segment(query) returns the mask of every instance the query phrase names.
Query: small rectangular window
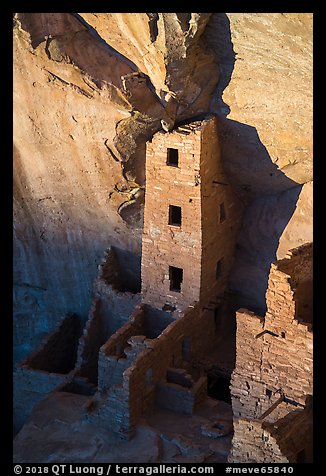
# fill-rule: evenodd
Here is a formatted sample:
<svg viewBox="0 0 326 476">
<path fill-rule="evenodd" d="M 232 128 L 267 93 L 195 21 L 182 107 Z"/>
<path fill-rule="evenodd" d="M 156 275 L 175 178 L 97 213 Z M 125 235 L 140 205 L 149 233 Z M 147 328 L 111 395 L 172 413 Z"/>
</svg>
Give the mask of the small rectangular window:
<svg viewBox="0 0 326 476">
<path fill-rule="evenodd" d="M 223 268 L 223 258 L 222 258 L 217 262 L 216 269 L 216 279 L 219 279 L 221 277 Z"/>
<path fill-rule="evenodd" d="M 191 341 L 189 337 L 185 337 L 182 342 L 182 356 L 183 360 L 188 361 L 190 360 L 190 353 L 191 345 Z"/>
<path fill-rule="evenodd" d="M 147 385 L 152 385 L 153 381 L 153 372 L 152 368 L 149 368 L 146 372 L 146 381 Z"/>
<path fill-rule="evenodd" d="M 178 167 L 178 160 L 179 158 L 178 153 L 178 149 L 170 148 L 168 148 L 167 151 L 167 165 L 171 166 Z"/>
<path fill-rule="evenodd" d="M 214 316 L 215 332 L 217 333 L 219 330 L 221 326 L 221 311 L 220 307 L 216 307 L 214 311 Z"/>
<path fill-rule="evenodd" d="M 169 266 L 169 271 L 170 287 L 170 291 L 181 292 L 181 284 L 183 280 L 183 269 L 171 266 Z"/>
<path fill-rule="evenodd" d="M 220 207 L 220 223 L 224 222 L 226 219 L 226 213 L 224 203 L 221 203 L 219 209 Z"/>
<path fill-rule="evenodd" d="M 180 228 L 181 224 L 181 207 L 177 206 L 169 205 L 169 225 L 179 226 Z"/>
</svg>

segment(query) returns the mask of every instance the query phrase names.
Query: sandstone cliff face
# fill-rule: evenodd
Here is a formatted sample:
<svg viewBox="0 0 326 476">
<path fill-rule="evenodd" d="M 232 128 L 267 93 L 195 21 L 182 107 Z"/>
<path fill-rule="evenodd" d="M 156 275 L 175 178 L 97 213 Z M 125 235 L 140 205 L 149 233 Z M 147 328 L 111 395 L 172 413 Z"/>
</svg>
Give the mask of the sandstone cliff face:
<svg viewBox="0 0 326 476">
<path fill-rule="evenodd" d="M 221 78 L 218 87 L 222 96 L 213 96 L 212 107 L 221 117 L 222 144 L 225 167 L 231 179 L 253 197 L 245 214 L 243 226 L 239 237 L 236 263 L 230 279 L 232 288 L 246 297 L 244 301 L 265 311 L 265 294 L 270 264 L 273 260 L 283 258 L 288 250 L 312 240 L 312 42 L 312 14 L 281 13 L 239 14 L 228 14 L 232 47 L 224 48 L 225 54 L 220 60 Z M 225 36 L 211 40 L 225 45 Z M 215 18 L 216 23 L 226 22 L 225 18 Z"/>
<path fill-rule="evenodd" d="M 211 47 L 215 47 L 221 72 L 217 93 L 213 96 L 211 108 L 219 114 L 228 118 L 223 121 L 223 131 L 225 164 L 231 176 L 240 184 L 247 184 L 252 191 L 260 194 L 273 193 L 312 180 L 312 14 L 272 13 L 230 13 L 226 17 L 221 14 L 214 14 L 205 32 L 207 42 Z"/>
<path fill-rule="evenodd" d="M 282 254 L 302 239 L 311 240 L 311 204 L 310 185 L 300 186 L 311 181 L 311 144 L 312 19 L 310 14 L 100 13 L 18 13 L 14 20 L 14 182 L 15 264 L 14 268 L 17 358 L 25 355 L 37 342 L 43 333 L 52 328 L 65 312 L 75 312 L 83 319 L 87 316 L 92 285 L 102 253 L 111 243 L 140 255 L 143 204 L 145 143 L 157 130 L 172 128 L 175 123 L 209 111 L 217 113 L 220 119 L 220 136 L 225 168 L 243 199 L 255 200 L 247 211 L 247 221 L 239 238 L 240 250 L 234 273 L 233 287 L 237 290 L 250 262 L 253 268 L 253 283 L 260 271 L 265 275 L 268 262 L 276 251 L 280 234 Z M 266 220 L 275 231 L 271 242 L 267 247 Z M 280 213 L 282 198 L 288 203 L 288 208 Z M 261 250 L 262 237 L 267 248 Z M 253 300 L 261 301 L 261 294 Z"/>
</svg>

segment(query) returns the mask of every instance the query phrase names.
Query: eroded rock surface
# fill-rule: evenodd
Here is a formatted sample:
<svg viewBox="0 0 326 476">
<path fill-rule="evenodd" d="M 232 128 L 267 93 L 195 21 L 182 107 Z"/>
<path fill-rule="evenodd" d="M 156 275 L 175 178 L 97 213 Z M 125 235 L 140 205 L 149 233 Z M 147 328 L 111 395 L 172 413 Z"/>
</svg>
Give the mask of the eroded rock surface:
<svg viewBox="0 0 326 476">
<path fill-rule="evenodd" d="M 136 434 L 130 442 L 118 441 L 109 429 L 105 430 L 87 422 L 84 417 L 89 398 L 66 392 L 54 392 L 36 407 L 30 419 L 14 440 L 14 462 L 27 463 L 36 461 L 46 463 L 115 463 L 119 462 L 128 463 L 148 463 L 171 462 L 178 463 L 225 462 L 231 444 L 231 435 L 225 435 L 214 442 L 211 438 L 200 433 L 200 425 L 207 423 L 209 418 L 222 419 L 232 426 L 232 414 L 230 405 L 208 399 L 203 403 L 194 416 L 181 415 L 165 410 L 159 410 L 149 423 L 138 426 Z M 73 431 L 74 438 L 70 437 Z"/>
<path fill-rule="evenodd" d="M 210 111 L 219 114 L 220 136 L 225 168 L 244 201 L 254 199 L 239 237 L 240 251 L 233 276 L 233 287 L 237 290 L 246 274 L 253 286 L 267 279 L 266 270 L 278 247 L 281 254 L 311 235 L 310 195 L 312 136 L 312 15 L 291 13 L 222 14 L 174 13 L 18 13 L 14 20 L 14 154 L 15 346 L 18 359 L 32 349 L 46 332 L 52 329 L 64 313 L 73 312 L 86 319 L 90 303 L 91 289 L 99 261 L 108 245 L 117 245 L 139 255 L 140 249 L 145 178 L 144 170 L 145 142 L 158 130 L 171 128 L 177 122 Z M 252 300 L 261 301 L 261 294 Z"/>
<path fill-rule="evenodd" d="M 75 313 L 84 322 L 90 309 L 93 282 L 104 251 L 111 245 L 139 256 L 141 252 L 141 237 L 145 186 L 145 144 L 158 130 L 169 131 L 177 125 L 211 113 L 217 114 L 222 157 L 227 179 L 221 186 L 233 185 L 246 208 L 237 243 L 237 250 L 229 282 L 240 303 L 263 313 L 266 309 L 265 296 L 271 262 L 286 255 L 289 249 L 312 240 L 312 14 L 292 13 L 17 13 L 14 17 L 14 249 L 15 360 L 19 360 L 37 347 L 42 338 L 68 313 Z M 93 425 L 84 418 L 89 397 L 66 392 L 55 392 L 37 406 L 32 415 L 15 439 L 16 462 L 117 462 L 225 462 L 231 445 L 231 410 L 229 405 L 211 401 L 191 418 L 162 411 L 155 413 L 147 425 L 138 427 L 135 438 L 127 444 L 113 441 L 111 433 Z M 219 360 L 231 363 L 233 356 L 226 339 L 220 349 Z M 234 338 L 235 322 L 227 325 Z"/>
<path fill-rule="evenodd" d="M 214 14 L 205 32 L 208 44 L 216 49 L 221 73 L 221 77 L 217 89 L 219 93 L 213 97 L 212 109 L 222 116 L 228 116 L 223 122 L 224 151 L 225 163 L 231 176 L 240 184 L 249 185 L 253 192 L 261 193 L 271 193 L 290 188 L 296 184 L 302 184 L 312 180 L 312 13 L 231 13 L 226 16 L 222 14 Z"/>
<path fill-rule="evenodd" d="M 207 109 L 211 93 L 219 80 L 214 57 L 203 53 L 198 41 L 210 14 L 194 14 L 181 27 L 177 14 L 159 14 L 157 44 L 149 27 L 150 14 L 108 14 L 20 13 L 14 17 L 14 160 L 15 292 L 17 358 L 23 356 L 68 308 L 85 319 L 89 308 L 91 287 L 97 271 L 97 265 L 108 244 L 116 244 L 139 254 L 143 202 L 145 143 L 161 126 L 172 128 L 177 116 L 181 118 Z M 33 300 L 33 308 L 26 308 L 25 303 Z"/>
</svg>

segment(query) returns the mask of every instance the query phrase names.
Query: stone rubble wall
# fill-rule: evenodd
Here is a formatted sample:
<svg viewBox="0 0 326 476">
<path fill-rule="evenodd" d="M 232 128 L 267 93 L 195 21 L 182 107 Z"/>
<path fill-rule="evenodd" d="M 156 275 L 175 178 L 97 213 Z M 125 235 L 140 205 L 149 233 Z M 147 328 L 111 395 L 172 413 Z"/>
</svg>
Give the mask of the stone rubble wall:
<svg viewBox="0 0 326 476">
<path fill-rule="evenodd" d="M 221 161 L 216 117 L 181 126 L 169 133 L 159 132 L 147 143 L 146 158 L 146 188 L 141 270 L 142 278 L 142 303 L 153 306 L 157 311 L 166 304 L 176 308 L 173 315 L 177 317 L 175 322 L 168 322 L 162 326 L 165 316 L 152 314 L 153 325 L 148 325 L 147 313 L 130 321 L 114 334 L 101 349 L 99 356 L 99 389 L 102 400 L 90 415 L 92 419 L 104 420 L 103 414 L 121 415 L 120 424 L 111 422 L 123 437 L 129 437 L 138 421 L 152 410 L 155 400 L 155 388 L 159 385 L 167 391 L 166 379 L 167 369 L 189 367 L 214 347 L 215 336 L 214 307 L 225 290 L 233 258 L 235 240 L 241 217 L 241 208 L 223 171 Z M 183 278 L 180 292 L 170 290 L 169 265 L 183 269 Z M 103 282 L 109 278 L 114 286 L 119 280 L 112 270 L 103 269 L 102 278 L 97 283 L 99 296 L 103 294 Z M 169 205 L 181 207 L 181 226 L 169 225 Z M 178 150 L 178 166 L 167 165 L 168 148 Z M 220 274 L 216 273 L 217 264 L 222 259 Z M 195 399 L 191 396 L 192 402 L 188 406 L 193 408 Z M 175 411 L 181 406 L 175 401 Z M 173 408 L 173 402 L 168 407 Z"/>
<path fill-rule="evenodd" d="M 141 260 L 141 256 L 128 250 L 119 248 L 115 246 L 110 245 L 105 252 L 100 264 L 98 267 L 99 272 L 98 275 L 98 280 L 110 285 L 118 292 L 129 292 L 136 295 L 140 290 Z"/>
<path fill-rule="evenodd" d="M 130 366 L 130 362 L 124 354 L 124 349 L 128 346 L 127 342 L 130 337 L 137 335 L 141 335 L 143 330 L 144 316 L 144 310 L 139 304 L 132 314 L 130 321 L 116 331 L 100 349 L 98 363 L 98 387 L 99 391 L 104 391 L 108 389 L 113 385 L 119 384 L 123 384 L 123 372 Z"/>
<path fill-rule="evenodd" d="M 257 418 L 270 407 L 282 392 L 287 398 L 304 405 L 307 394 L 312 394 L 313 363 L 313 337 L 311 325 L 298 322 L 296 318 L 296 304 L 292 287 L 291 276 L 278 269 L 285 263 L 283 259 L 280 264 L 271 264 L 268 288 L 266 295 L 268 309 L 264 319 L 246 310 L 238 310 L 237 315 L 237 354 L 236 367 L 232 375 L 231 384 L 232 401 L 235 417 Z M 311 262 L 310 247 L 306 255 L 296 255 L 302 261 Z M 297 269 L 298 259 L 292 265 L 296 270 L 297 283 L 299 274 Z M 305 277 L 309 267 L 307 263 L 300 268 L 305 270 Z M 264 335 L 258 336 L 264 331 L 268 331 Z M 286 262 L 288 270 L 290 264 Z"/>
<path fill-rule="evenodd" d="M 304 450 L 309 457 L 312 433 L 312 417 L 310 408 L 294 410 L 284 417 L 271 424 L 260 420 L 239 418 L 234 419 L 234 434 L 232 442 L 232 446 L 228 461 L 234 463 L 296 463 L 299 453 Z"/>
<path fill-rule="evenodd" d="M 115 294 L 114 291 L 106 294 L 101 294 L 100 303 L 100 317 L 102 326 L 102 330 L 100 335 L 101 339 L 101 345 L 106 346 L 109 341 L 113 343 L 115 340 L 119 340 L 119 336 L 123 333 L 125 328 L 129 326 L 131 320 L 135 309 L 138 309 L 140 300 L 140 295 L 133 295 L 134 299 L 133 299 L 128 296 L 123 296 L 122 293 Z M 139 324 L 141 328 L 143 324 Z M 132 324 L 130 329 L 133 329 Z M 134 330 L 130 332 L 136 332 Z"/>
<path fill-rule="evenodd" d="M 20 365 L 25 365 L 33 369 L 57 373 L 67 373 L 74 368 L 77 355 L 77 349 L 78 337 L 81 331 L 81 323 L 79 319 L 75 314 L 65 316 L 57 329 L 50 333 L 43 341 L 39 349 L 38 349 L 23 360 Z"/>
<path fill-rule="evenodd" d="M 190 389 L 174 383 L 162 382 L 157 384 L 156 389 L 155 402 L 159 407 L 168 409 L 178 413 L 192 415 L 194 410 L 195 405 L 202 401 L 207 395 L 207 377 L 202 376 L 198 380 L 194 386 Z"/>
<path fill-rule="evenodd" d="M 211 350 L 214 345 L 214 322 L 213 313 L 209 311 L 200 309 L 199 304 L 197 306 L 184 312 L 177 320 L 169 325 L 160 335 L 157 339 L 144 341 L 145 350 L 139 354 L 132 367 L 127 370 L 124 375 L 129 387 L 130 397 L 130 412 L 132 424 L 136 424 L 143 415 L 147 415 L 152 410 L 155 399 L 155 386 L 166 379 L 168 369 L 172 367 L 184 368 L 190 365 L 195 359 L 199 359 L 204 355 Z M 190 339 L 190 349 L 189 353 L 186 357 L 183 352 L 183 346 L 185 338 Z M 148 383 L 147 373 L 151 371 L 151 383 Z M 177 402 L 175 409 L 177 412 Z M 187 358 L 186 362 L 183 357 Z"/>
<path fill-rule="evenodd" d="M 134 294 L 130 292 L 121 292 L 115 286 L 119 279 L 119 270 L 115 253 L 110 248 L 106 253 L 99 267 L 99 271 L 98 276 L 93 285 L 94 291 L 94 296 L 88 319 L 82 335 L 79 341 L 77 362 L 78 374 L 90 378 L 96 385 L 98 380 L 98 361 L 102 362 L 101 357 L 99 353 L 100 349 L 115 332 L 119 332 L 119 329 L 127 323 L 135 307 L 140 303 L 140 294 Z"/>
<path fill-rule="evenodd" d="M 74 368 L 75 364 L 74 354 L 71 350 L 72 343 L 77 340 L 80 327 L 80 323 L 77 315 L 68 315 L 61 322 L 57 329 L 52 332 L 43 341 L 40 348 L 21 361 L 15 368 L 13 380 L 14 424 L 14 429 L 15 433 L 20 430 L 31 414 L 36 404 L 45 398 L 47 394 L 51 392 L 72 380 L 75 372 Z"/>
<path fill-rule="evenodd" d="M 289 316 L 294 312 L 295 320 L 299 322 L 299 329 L 305 330 L 300 326 L 305 325 L 309 331 L 312 331 L 313 298 L 312 295 L 313 267 L 313 250 L 312 243 L 307 243 L 297 248 L 289 251 L 285 258 L 271 265 L 268 287 L 266 294 L 266 300 L 268 311 L 266 314 L 266 324 L 272 328 L 279 329 L 282 324 L 282 318 L 279 317 L 280 313 L 280 309 L 286 309 Z"/>
<path fill-rule="evenodd" d="M 139 293 L 134 293 L 127 291 L 121 291 L 121 282 L 123 279 L 123 273 L 118 264 L 118 259 L 113 249 L 109 249 L 106 253 L 99 267 L 99 274 L 93 285 L 94 295 L 100 302 L 100 312 L 102 324 L 103 340 L 103 344 L 107 338 L 115 332 L 127 322 L 134 309 L 140 302 L 141 298 Z"/>
<path fill-rule="evenodd" d="M 261 440 L 254 440 L 255 431 L 250 432 L 249 427 L 252 421 L 259 419 L 283 398 L 305 408 L 307 395 L 313 395 L 313 336 L 311 323 L 298 322 L 296 312 L 297 302 L 294 297 L 296 288 L 302 281 L 312 279 L 311 254 L 311 245 L 307 244 L 289 253 L 285 259 L 271 265 L 268 287 L 266 294 L 267 310 L 265 318 L 256 315 L 248 310 L 240 309 L 236 314 L 237 325 L 236 344 L 236 365 L 231 378 L 231 390 L 232 406 L 235 419 L 235 431 L 234 438 L 235 446 L 239 442 L 238 458 L 242 450 L 242 459 L 246 460 L 247 440 L 251 442 L 249 446 L 262 445 Z M 269 422 L 275 422 L 278 415 L 278 411 L 273 411 L 268 418 Z M 268 451 L 264 445 L 256 451 Z M 266 454 L 266 461 L 271 457 Z M 244 423 L 247 419 L 250 423 Z M 295 277 L 291 274 L 293 270 Z"/>
<path fill-rule="evenodd" d="M 178 318 L 167 326 L 156 339 L 148 339 L 142 335 L 128 337 L 136 329 L 131 329 L 131 323 L 127 325 L 115 342 L 122 343 L 127 340 L 129 344 L 124 350 L 127 357 L 123 359 L 115 360 L 123 380 L 118 383 L 114 382 L 112 386 L 101 384 L 104 391 L 95 398 L 98 403 L 87 417 L 100 425 L 104 425 L 111 428 L 123 438 L 130 438 L 139 420 L 150 413 L 155 405 L 156 397 L 155 389 L 157 385 L 166 382 L 167 371 L 171 368 L 186 368 L 214 348 L 215 342 L 215 332 L 214 313 L 208 310 L 202 309 L 197 305 L 180 314 Z M 194 385 L 196 396 L 193 405 L 200 400 L 206 387 L 200 378 Z M 183 352 L 185 338 L 190 339 L 190 348 L 185 356 Z M 109 383 L 111 375 L 103 370 L 104 380 Z M 105 351 L 114 350 L 113 339 Z M 123 369 L 122 362 L 128 362 L 128 369 Z M 179 406 L 176 400 L 174 411 L 179 411 Z M 118 424 L 115 415 L 119 415 L 118 420 Z"/>
<path fill-rule="evenodd" d="M 283 259 L 277 261 L 277 268 L 281 271 L 291 276 L 292 280 L 296 283 L 312 279 L 313 251 L 313 243 L 309 242 L 311 243 L 306 243 L 294 249 L 288 251 L 286 255 Z"/>
<path fill-rule="evenodd" d="M 101 345 L 101 334 L 100 303 L 99 299 L 94 299 L 89 313 L 89 317 L 84 328 L 83 333 L 79 340 L 77 355 L 76 367 L 78 370 L 79 375 L 89 375 L 95 372 L 96 374 L 97 363 L 98 359 L 96 349 L 99 349 Z"/>
<path fill-rule="evenodd" d="M 263 429 L 261 420 L 260 420 L 238 418 L 233 421 L 234 433 L 231 450 L 228 460 L 231 463 L 284 463 L 288 463 L 289 461 L 287 457 L 283 455 L 276 441 L 269 432 Z"/>
<path fill-rule="evenodd" d="M 263 338 L 255 339 L 256 335 L 262 332 L 264 328 L 263 319 L 253 313 L 246 310 L 240 309 L 236 314 L 236 322 L 237 326 L 236 337 L 236 366 L 231 376 L 230 389 L 231 387 L 232 408 L 235 417 L 258 418 L 265 409 L 269 403 L 266 394 L 266 384 L 261 378 L 261 368 L 263 345 Z"/>
</svg>

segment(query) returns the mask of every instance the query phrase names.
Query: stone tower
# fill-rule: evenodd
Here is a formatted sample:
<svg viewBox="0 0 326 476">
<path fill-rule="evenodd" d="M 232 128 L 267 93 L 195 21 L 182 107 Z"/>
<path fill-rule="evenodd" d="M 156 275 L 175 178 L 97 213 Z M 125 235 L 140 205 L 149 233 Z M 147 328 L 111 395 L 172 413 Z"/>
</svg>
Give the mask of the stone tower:
<svg viewBox="0 0 326 476">
<path fill-rule="evenodd" d="M 147 143 L 146 158 L 146 186 L 143 235 L 142 240 L 142 301 L 158 308 L 169 305 L 178 309 L 183 309 L 199 301 L 204 304 L 210 298 L 221 295 L 225 289 L 227 276 L 232 262 L 235 234 L 240 214 L 234 203 L 235 198 L 223 173 L 220 156 L 216 117 L 210 116 L 202 121 L 198 121 L 182 126 L 168 133 L 159 132 Z"/>
</svg>

